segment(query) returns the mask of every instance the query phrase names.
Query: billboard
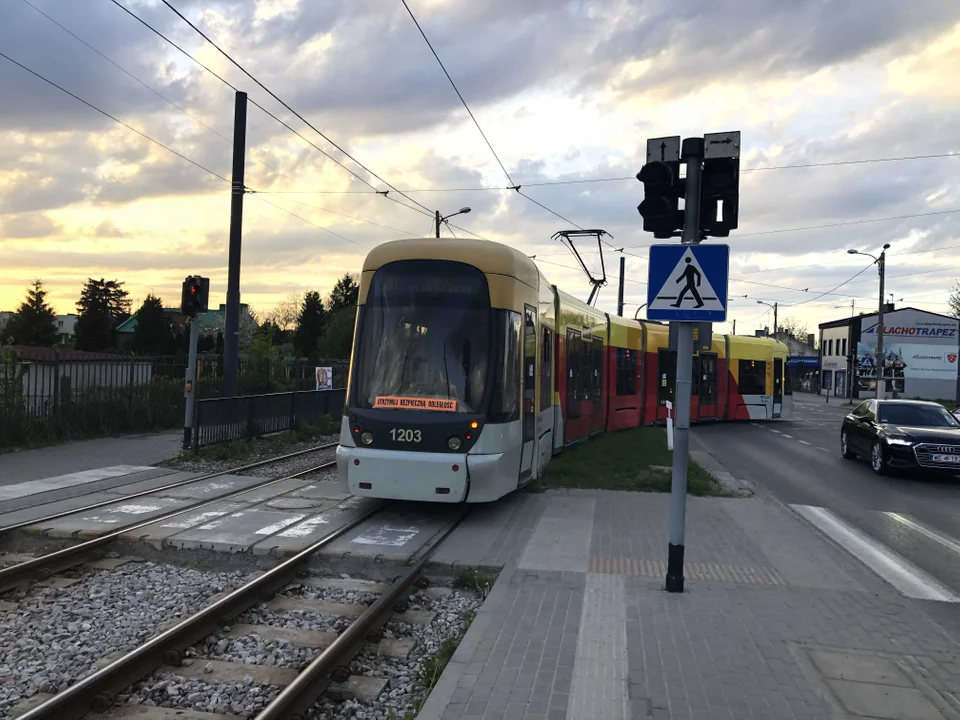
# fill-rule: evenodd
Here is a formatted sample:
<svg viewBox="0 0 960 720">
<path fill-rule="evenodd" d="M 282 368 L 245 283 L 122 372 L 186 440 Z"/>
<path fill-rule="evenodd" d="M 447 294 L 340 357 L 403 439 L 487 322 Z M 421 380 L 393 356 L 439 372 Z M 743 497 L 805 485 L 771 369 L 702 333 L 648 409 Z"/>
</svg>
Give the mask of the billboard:
<svg viewBox="0 0 960 720">
<path fill-rule="evenodd" d="M 931 345 L 891 342 L 885 338 L 884 349 L 884 367 L 883 376 L 887 382 L 887 389 L 893 392 L 904 392 L 904 379 L 915 379 L 956 381 L 958 374 L 958 346 Z M 857 367 L 858 389 L 863 390 L 872 390 L 876 388 L 876 341 L 858 342 L 857 353 Z"/>
</svg>

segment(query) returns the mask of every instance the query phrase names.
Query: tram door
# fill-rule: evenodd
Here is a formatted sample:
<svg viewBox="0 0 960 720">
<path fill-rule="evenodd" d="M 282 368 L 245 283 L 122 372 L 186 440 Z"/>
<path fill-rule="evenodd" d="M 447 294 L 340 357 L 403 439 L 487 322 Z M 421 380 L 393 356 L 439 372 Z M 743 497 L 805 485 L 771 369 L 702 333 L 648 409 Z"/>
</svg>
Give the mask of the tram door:
<svg viewBox="0 0 960 720">
<path fill-rule="evenodd" d="M 665 402 L 675 403 L 675 388 L 677 355 L 675 351 L 660 348 L 658 352 L 658 373 L 657 377 L 658 393 L 658 404 L 660 408 L 657 415 L 657 420 L 666 417 Z"/>
<path fill-rule="evenodd" d="M 694 369 L 698 374 L 694 381 L 694 386 L 699 389 L 698 419 L 715 419 L 719 418 L 717 403 L 718 392 L 717 383 L 717 373 L 718 357 L 716 353 L 700 353 L 696 360 L 700 361 L 694 363 Z"/>
<path fill-rule="evenodd" d="M 525 306 L 524 317 L 523 405 L 522 422 L 522 438 L 523 442 L 520 472 L 521 479 L 531 475 L 535 453 L 536 423 L 536 410 L 535 406 L 536 384 L 535 369 L 537 357 L 537 343 L 536 310 L 529 306 Z"/>
<path fill-rule="evenodd" d="M 783 362 L 782 358 L 775 358 L 774 363 L 773 392 L 773 401 L 772 418 L 780 418 L 782 413 L 783 393 Z"/>
</svg>

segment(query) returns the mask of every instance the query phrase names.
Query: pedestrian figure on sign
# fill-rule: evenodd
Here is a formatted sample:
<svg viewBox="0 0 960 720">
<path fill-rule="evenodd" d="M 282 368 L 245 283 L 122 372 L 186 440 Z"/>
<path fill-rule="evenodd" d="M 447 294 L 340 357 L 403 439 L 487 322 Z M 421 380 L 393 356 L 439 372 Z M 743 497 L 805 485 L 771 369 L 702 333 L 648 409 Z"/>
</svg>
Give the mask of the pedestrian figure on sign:
<svg viewBox="0 0 960 720">
<path fill-rule="evenodd" d="M 681 276 L 674 281 L 677 283 L 686 280 L 686 285 L 681 291 L 673 307 L 679 308 L 687 291 L 691 292 L 693 297 L 697 303 L 696 308 L 701 308 L 704 304 L 700 295 L 697 289 L 701 283 L 701 274 L 696 267 L 692 265 L 692 259 L 688 256 L 685 260 L 687 265 Z"/>
</svg>

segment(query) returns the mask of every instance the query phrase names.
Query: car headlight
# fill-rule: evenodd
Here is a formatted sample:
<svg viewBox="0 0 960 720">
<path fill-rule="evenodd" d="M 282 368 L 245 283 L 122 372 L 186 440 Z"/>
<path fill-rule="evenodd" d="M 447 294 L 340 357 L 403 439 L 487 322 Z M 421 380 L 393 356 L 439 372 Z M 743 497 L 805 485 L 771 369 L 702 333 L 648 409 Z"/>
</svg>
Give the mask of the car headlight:
<svg viewBox="0 0 960 720">
<path fill-rule="evenodd" d="M 907 439 L 897 438 L 888 438 L 886 442 L 890 445 L 903 446 L 913 446 L 913 441 Z"/>
</svg>

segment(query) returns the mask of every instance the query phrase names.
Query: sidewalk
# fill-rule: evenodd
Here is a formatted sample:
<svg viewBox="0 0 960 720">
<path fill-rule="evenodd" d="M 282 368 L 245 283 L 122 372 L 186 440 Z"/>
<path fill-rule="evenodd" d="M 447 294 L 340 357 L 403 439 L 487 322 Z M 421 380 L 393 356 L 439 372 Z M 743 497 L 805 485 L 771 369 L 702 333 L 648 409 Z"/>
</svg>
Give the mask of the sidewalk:
<svg viewBox="0 0 960 720">
<path fill-rule="evenodd" d="M 537 518 L 503 530 L 512 534 L 512 556 L 505 558 L 503 544 L 486 561 L 507 560 L 504 570 L 420 714 L 418 720 L 642 720 L 887 718 L 897 720 L 957 720 L 960 710 L 960 604 L 914 600 L 904 596 L 786 506 L 760 498 L 688 498 L 686 533 L 686 593 L 670 595 L 663 590 L 669 499 L 668 495 L 576 490 L 524 496 L 518 519 Z"/>
<path fill-rule="evenodd" d="M 0 486 L 25 482 L 118 465 L 144 466 L 152 465 L 177 455 L 181 450 L 183 434 L 181 430 L 158 433 L 92 439 L 39 448 L 0 454 Z"/>
</svg>

